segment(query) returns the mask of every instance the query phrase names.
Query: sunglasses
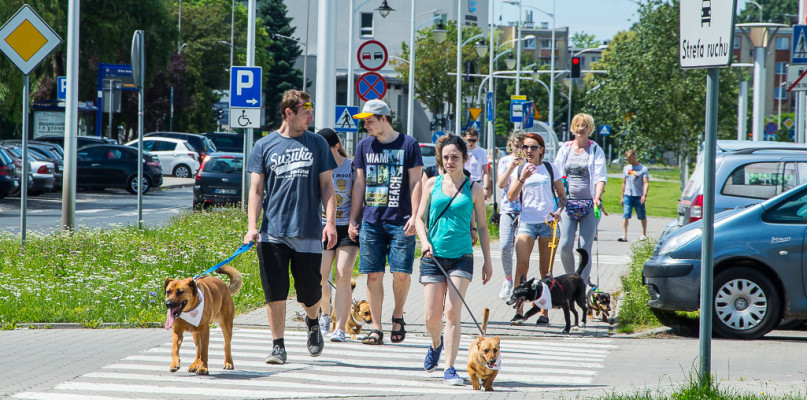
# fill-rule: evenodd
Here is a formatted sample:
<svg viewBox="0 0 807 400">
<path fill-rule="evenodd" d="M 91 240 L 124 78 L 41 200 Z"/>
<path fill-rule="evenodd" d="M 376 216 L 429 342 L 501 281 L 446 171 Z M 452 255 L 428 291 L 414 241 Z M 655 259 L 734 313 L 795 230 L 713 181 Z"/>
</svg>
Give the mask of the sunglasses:
<svg viewBox="0 0 807 400">
<path fill-rule="evenodd" d="M 542 147 L 538 145 L 523 145 L 522 148 L 529 151 L 536 151 Z"/>
<path fill-rule="evenodd" d="M 471 143 L 475 143 L 479 140 L 477 139 L 470 138 L 465 140 L 468 142 Z"/>
<path fill-rule="evenodd" d="M 312 109 L 313 107 L 313 103 L 311 102 L 304 102 L 306 103 L 301 103 L 297 104 L 297 108 L 298 107 L 302 106 L 304 109 Z"/>
</svg>

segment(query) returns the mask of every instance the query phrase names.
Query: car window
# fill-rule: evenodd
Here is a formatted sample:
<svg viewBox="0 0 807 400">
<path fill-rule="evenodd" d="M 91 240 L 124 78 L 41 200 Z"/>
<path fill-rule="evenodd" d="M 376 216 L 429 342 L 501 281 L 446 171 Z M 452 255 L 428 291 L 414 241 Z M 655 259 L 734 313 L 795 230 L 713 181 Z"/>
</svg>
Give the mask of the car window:
<svg viewBox="0 0 807 400">
<path fill-rule="evenodd" d="M 424 156 L 429 157 L 433 157 L 436 155 L 435 148 L 436 147 L 428 146 L 421 146 L 421 155 Z"/>
<path fill-rule="evenodd" d="M 154 148 L 156 141 L 152 140 L 143 140 L 143 147 L 144 151 L 154 151 Z M 137 143 L 132 143 L 131 146 L 136 147 L 137 147 Z"/>
<path fill-rule="evenodd" d="M 204 172 L 225 173 L 241 173 L 242 171 L 243 162 L 241 158 L 212 158 L 206 162 L 203 170 Z"/>
<path fill-rule="evenodd" d="M 793 195 L 791 197 L 775 206 L 768 212 L 763 215 L 763 220 L 767 222 L 790 223 L 807 223 L 807 190 L 801 190 L 800 192 Z"/>
<path fill-rule="evenodd" d="M 88 149 L 86 148 L 77 150 L 77 156 L 78 160 L 83 161 L 90 161 L 95 162 L 107 159 L 106 158 L 106 148 L 101 147 L 99 148 L 92 148 Z"/>
<path fill-rule="evenodd" d="M 155 144 L 155 151 L 173 151 L 176 147 L 176 143 L 174 142 L 162 141 L 157 141 Z"/>
<path fill-rule="evenodd" d="M 109 148 L 106 155 L 106 159 L 111 160 L 120 160 L 124 159 L 124 154 L 122 150 L 117 148 Z"/>
<path fill-rule="evenodd" d="M 784 165 L 782 193 L 807 182 L 807 162 L 786 162 Z"/>
<path fill-rule="evenodd" d="M 187 149 L 189 151 L 194 151 L 195 153 L 195 150 L 192 145 L 188 142 L 183 142 L 182 144 L 186 150 Z"/>
<path fill-rule="evenodd" d="M 217 149 L 213 142 L 206 138 L 203 139 L 204 146 L 208 153 L 209 152 L 215 152 Z"/>
<path fill-rule="evenodd" d="M 779 162 L 760 162 L 743 165 L 735 169 L 728 177 L 721 192 L 722 194 L 731 196 L 764 199 L 768 199 L 776 195 L 778 186 L 784 182 L 783 174 L 778 170 Z"/>
</svg>

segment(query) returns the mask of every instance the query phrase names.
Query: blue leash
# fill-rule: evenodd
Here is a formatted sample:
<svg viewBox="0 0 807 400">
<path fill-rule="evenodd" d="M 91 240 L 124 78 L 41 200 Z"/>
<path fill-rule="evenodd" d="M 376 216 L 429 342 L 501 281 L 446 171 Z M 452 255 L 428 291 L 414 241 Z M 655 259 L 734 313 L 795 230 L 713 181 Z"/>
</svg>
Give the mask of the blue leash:
<svg viewBox="0 0 807 400">
<path fill-rule="evenodd" d="M 194 281 L 201 277 L 217 270 L 222 266 L 233 260 L 233 259 L 250 249 L 254 245 L 254 241 L 246 244 L 241 245 L 231 256 L 210 268 L 201 274 L 194 276 Z"/>
</svg>

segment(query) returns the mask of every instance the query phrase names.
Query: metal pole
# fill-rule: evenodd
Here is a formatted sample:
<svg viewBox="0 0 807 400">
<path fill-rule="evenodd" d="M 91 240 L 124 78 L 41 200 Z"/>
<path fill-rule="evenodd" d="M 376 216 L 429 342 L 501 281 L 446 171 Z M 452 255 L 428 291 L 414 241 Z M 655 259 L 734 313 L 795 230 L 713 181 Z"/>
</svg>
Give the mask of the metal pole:
<svg viewBox="0 0 807 400">
<path fill-rule="evenodd" d="M 552 34 L 550 70 L 549 105 L 549 114 L 548 121 L 550 129 L 554 130 L 554 80 L 555 76 L 554 74 L 555 62 L 556 40 L 556 15 L 555 17 L 556 10 L 555 5 L 557 0 L 553 0 L 552 19 Z"/>
<path fill-rule="evenodd" d="M 762 134 L 764 127 L 765 91 L 766 90 L 765 62 L 766 54 L 765 47 L 760 46 L 755 48 L 754 57 L 754 70 L 753 75 L 754 79 L 753 98 L 753 109 L 752 136 L 754 141 L 758 141 L 762 139 Z"/>
<path fill-rule="evenodd" d="M 143 229 L 143 217 L 142 198 L 143 192 L 142 188 L 143 176 L 143 153 L 144 149 L 143 145 L 144 117 L 144 88 L 140 87 L 138 91 L 138 173 L 137 196 L 137 216 L 138 229 Z M 143 70 L 142 74 L 146 74 Z"/>
<path fill-rule="evenodd" d="M 457 27 L 457 44 L 456 67 L 457 74 L 456 77 L 456 88 L 455 111 L 455 134 L 461 135 L 461 116 L 460 112 L 462 104 L 461 93 L 461 79 L 462 39 L 462 0 L 458 0 L 457 5 L 457 19 L 456 23 Z"/>
<path fill-rule="evenodd" d="M 109 80 L 109 90 L 108 113 L 108 132 L 109 138 L 112 138 L 112 116 L 113 98 L 112 100 L 113 92 L 113 80 Z"/>
<path fill-rule="evenodd" d="M 491 168 L 492 188 L 491 197 L 492 197 L 494 213 L 498 212 L 497 197 L 497 191 L 498 185 L 497 180 L 497 154 L 495 142 L 495 130 L 492 119 L 487 119 L 487 128 L 488 146 L 491 152 L 492 158 Z M 494 40 L 494 30 L 493 26 L 494 22 L 494 2 L 490 0 L 489 7 L 489 67 L 488 88 L 489 92 L 493 92 L 494 49 L 496 48 Z M 495 103 L 495 99 L 491 99 L 491 103 Z M 491 108 L 495 111 L 495 109 L 490 105 L 487 106 Z"/>
<path fill-rule="evenodd" d="M 234 14 L 235 0 L 232 0 L 231 9 L 231 33 L 230 48 L 231 46 L 230 53 L 230 72 L 231 70 L 233 65 L 234 51 Z"/>
<path fill-rule="evenodd" d="M 76 176 L 76 142 L 77 120 L 78 86 L 79 29 L 80 0 L 68 0 L 67 44 L 66 49 L 66 75 L 67 83 L 65 109 L 64 162 L 62 193 L 61 222 L 62 230 L 71 231 L 75 228 Z M 27 186 L 27 178 L 25 186 Z"/>
<path fill-rule="evenodd" d="M 23 177 L 21 180 L 21 226 L 20 246 L 24 246 L 26 237 L 27 209 L 27 186 L 29 170 L 28 151 L 28 140 L 29 126 L 28 122 L 29 114 L 28 110 L 29 106 L 29 94 L 30 88 L 29 79 L 29 75 L 25 74 L 23 78 L 22 125 L 22 153 Z"/>
<path fill-rule="evenodd" d="M 519 15 L 517 21 L 517 39 L 516 44 L 517 48 L 516 77 L 516 83 L 515 94 L 520 96 L 520 87 L 521 65 L 521 48 L 522 28 L 523 8 L 522 6 L 523 0 L 520 0 L 518 4 L 519 4 Z"/>
<path fill-rule="evenodd" d="M 719 74 L 719 68 L 708 68 L 707 73 L 707 90 L 705 132 L 704 165 L 702 244 L 702 250 L 700 314 L 700 343 L 699 369 L 700 383 L 702 387 L 708 386 L 710 381 L 712 320 L 713 309 L 712 305 L 714 262 L 713 258 L 714 230 L 715 170 L 718 104 Z"/>
<path fill-rule="evenodd" d="M 739 84 L 738 109 L 738 123 L 737 140 L 746 140 L 747 125 L 748 91 L 748 82 L 745 80 L 741 80 Z"/>
<path fill-rule="evenodd" d="M 416 0 L 412 0 L 411 11 L 410 42 L 409 72 L 407 113 L 407 121 L 406 134 L 414 136 L 413 123 L 414 115 L 413 117 L 414 99 L 415 94 L 414 91 L 414 82 L 415 48 L 416 45 L 415 40 L 415 14 Z"/>
<path fill-rule="evenodd" d="M 310 14 L 308 11 L 306 14 L 306 37 L 304 47 L 304 54 L 303 77 L 303 83 L 302 90 L 306 92 L 307 78 L 307 65 L 308 51 L 309 29 L 309 24 Z M 308 0 L 308 5 L 307 10 L 310 10 L 310 0 Z M 350 89 L 348 87 L 348 97 L 350 97 L 349 92 Z M 352 57 L 350 54 L 348 58 Z"/>
<path fill-rule="evenodd" d="M 255 66 L 255 24 L 256 0 L 249 0 L 248 9 L 248 28 L 247 43 L 246 66 Z M 242 170 L 242 200 L 241 207 L 243 211 L 246 211 L 248 206 L 250 182 L 250 175 L 245 167 Z M 246 128 L 243 143 L 244 160 L 247 160 L 252 149 L 253 133 L 253 128 Z"/>
<path fill-rule="evenodd" d="M 570 79 L 569 86 L 569 90 L 568 99 L 569 103 L 567 117 L 567 124 L 566 129 L 563 133 L 564 141 L 570 140 L 569 134 L 571 127 L 572 110 L 573 106 L 572 93 L 572 87 L 574 84 L 574 79 Z"/>
<path fill-rule="evenodd" d="M 333 128 L 335 121 L 336 64 L 336 5 L 334 1 L 328 0 L 319 0 L 318 15 L 318 24 L 317 40 L 318 44 L 316 88 L 316 97 L 318 105 L 315 109 L 315 125 L 317 129 L 327 128 Z"/>
<path fill-rule="evenodd" d="M 182 0 L 178 0 L 178 37 L 177 46 L 178 50 L 177 52 L 178 54 L 181 50 L 181 14 Z"/>
<path fill-rule="evenodd" d="M 174 113 L 174 88 L 172 85 L 170 88 L 170 110 L 169 127 L 169 131 L 173 131 L 172 126 L 173 117 Z"/>
<path fill-rule="evenodd" d="M 782 92 L 783 86 L 786 82 L 782 82 L 779 86 L 779 94 L 777 112 L 777 130 L 781 130 L 781 105 L 783 94 Z"/>
</svg>

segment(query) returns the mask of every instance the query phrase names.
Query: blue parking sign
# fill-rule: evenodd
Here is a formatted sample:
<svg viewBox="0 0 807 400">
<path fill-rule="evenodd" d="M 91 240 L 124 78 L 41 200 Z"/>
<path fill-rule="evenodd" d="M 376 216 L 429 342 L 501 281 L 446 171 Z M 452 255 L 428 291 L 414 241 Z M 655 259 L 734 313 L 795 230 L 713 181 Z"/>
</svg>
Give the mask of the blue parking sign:
<svg viewBox="0 0 807 400">
<path fill-rule="evenodd" d="M 230 85 L 230 108 L 261 108 L 262 76 L 262 67 L 245 67 L 241 66 L 237 67 L 233 66 L 231 70 Z"/>
<path fill-rule="evenodd" d="M 60 76 L 58 77 L 57 78 L 57 99 L 63 100 L 66 99 L 66 88 L 67 84 L 66 77 L 64 76 Z"/>
</svg>

